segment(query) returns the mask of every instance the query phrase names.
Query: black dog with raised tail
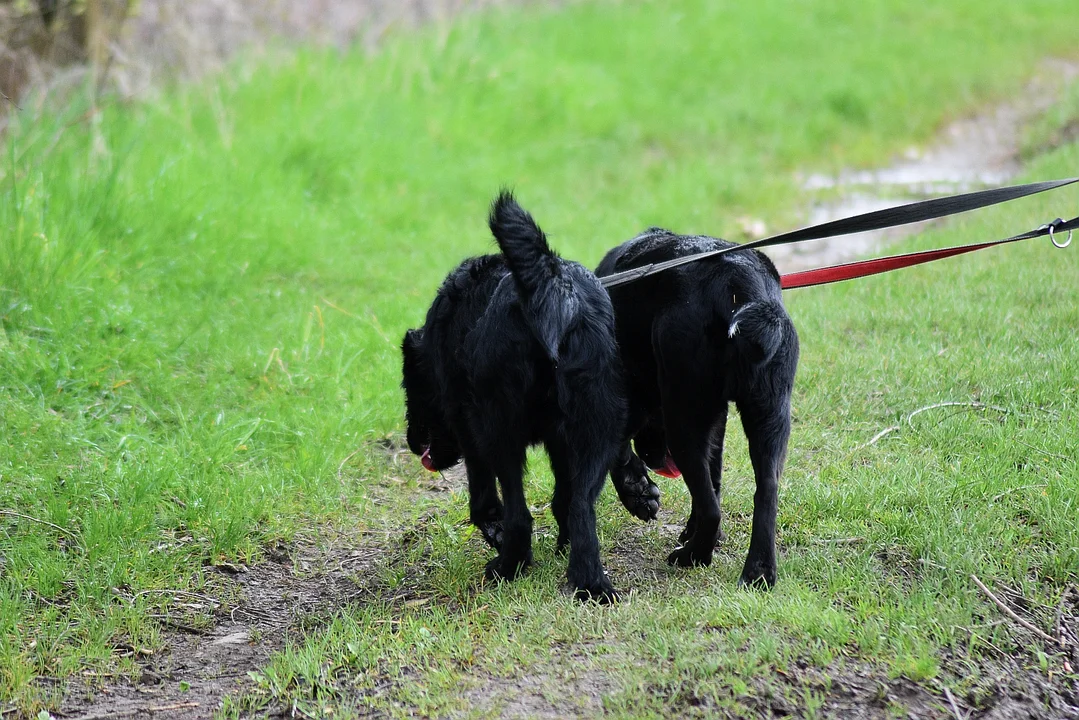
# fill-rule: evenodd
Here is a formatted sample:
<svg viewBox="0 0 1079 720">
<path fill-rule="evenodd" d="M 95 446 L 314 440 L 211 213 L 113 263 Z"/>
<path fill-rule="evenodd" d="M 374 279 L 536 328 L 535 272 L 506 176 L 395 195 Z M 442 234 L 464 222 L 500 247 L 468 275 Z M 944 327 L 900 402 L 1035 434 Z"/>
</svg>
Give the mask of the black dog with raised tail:
<svg viewBox="0 0 1079 720">
<path fill-rule="evenodd" d="M 594 507 L 608 469 L 618 456 L 626 421 L 621 364 L 614 337 L 614 316 L 609 297 L 593 273 L 581 265 L 561 259 L 549 247 L 543 232 L 507 191 L 492 204 L 488 224 L 503 253 L 467 259 L 446 278 L 428 312 L 423 328 L 407 331 L 402 347 L 408 445 L 431 471 L 449 467 L 463 458 L 467 468 L 471 520 L 500 554 L 486 566 L 489 578 L 514 578 L 532 562 L 531 538 L 532 522 L 522 483 L 528 445 L 544 443 L 556 479 L 551 508 L 558 526 L 558 547 L 569 545 L 568 579 L 579 598 L 610 602 L 618 598 L 601 565 Z"/>
</svg>

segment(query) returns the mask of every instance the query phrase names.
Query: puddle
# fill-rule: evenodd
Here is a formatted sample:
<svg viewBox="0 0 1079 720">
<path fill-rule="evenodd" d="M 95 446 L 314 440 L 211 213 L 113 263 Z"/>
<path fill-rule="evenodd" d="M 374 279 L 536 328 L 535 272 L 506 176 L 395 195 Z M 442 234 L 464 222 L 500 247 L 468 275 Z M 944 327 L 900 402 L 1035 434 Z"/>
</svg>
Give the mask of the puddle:
<svg viewBox="0 0 1079 720">
<path fill-rule="evenodd" d="M 909 202 L 1007 184 L 1021 171 L 1020 152 L 1024 128 L 1058 102 L 1065 88 L 1079 77 L 1079 61 L 1052 60 L 1045 62 L 1017 98 L 976 116 L 951 123 L 928 148 L 911 148 L 890 165 L 875 169 L 842 171 L 836 175 L 812 174 L 796 177 L 807 194 L 828 197 L 816 201 L 807 213 L 806 224 L 817 224 L 849 216 L 893 207 Z M 789 272 L 856 259 L 923 228 L 926 222 L 909 226 L 767 249 L 781 272 Z"/>
</svg>

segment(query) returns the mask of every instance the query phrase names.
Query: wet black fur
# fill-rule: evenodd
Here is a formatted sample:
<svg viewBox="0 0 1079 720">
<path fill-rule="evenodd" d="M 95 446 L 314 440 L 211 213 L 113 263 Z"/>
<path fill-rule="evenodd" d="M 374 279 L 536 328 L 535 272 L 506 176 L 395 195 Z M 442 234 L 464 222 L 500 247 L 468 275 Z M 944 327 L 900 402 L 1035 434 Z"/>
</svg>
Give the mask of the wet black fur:
<svg viewBox="0 0 1079 720">
<path fill-rule="evenodd" d="M 578 597 L 608 602 L 617 597 L 600 561 L 594 506 L 609 467 L 615 462 L 624 436 L 626 413 L 621 366 L 614 338 L 614 318 L 610 300 L 594 274 L 579 264 L 560 259 L 549 247 L 541 230 L 507 192 L 494 201 L 488 223 L 503 253 L 467 259 L 447 277 L 429 310 L 423 328 L 407 331 L 402 347 L 409 448 L 418 455 L 428 446 L 434 467 L 447 468 L 463 458 L 467 468 L 471 519 L 500 554 L 487 565 L 489 578 L 513 578 L 532 562 L 531 540 L 532 520 L 524 494 L 522 479 L 529 444 L 544 443 L 556 478 L 551 508 L 559 528 L 558 548 L 569 546 L 568 578 Z"/>
<path fill-rule="evenodd" d="M 775 530 L 778 482 L 784 464 L 791 425 L 790 403 L 799 352 L 796 332 L 782 304 L 779 274 L 766 256 L 753 250 L 696 261 L 623 285 L 610 288 L 630 405 L 629 433 L 641 458 L 651 467 L 661 466 L 666 447 L 681 471 L 692 498 L 692 510 L 678 547 L 667 561 L 682 566 L 710 564 L 715 544 L 721 538 L 720 493 L 723 442 L 730 401 L 736 403 L 747 438 L 756 484 L 750 548 L 739 583 L 772 587 L 776 580 Z M 596 271 L 600 277 L 639 266 L 733 245 L 716 238 L 680 235 L 654 228 L 608 252 Z M 611 475 L 617 484 L 619 470 L 616 462 Z M 623 459 L 630 453 L 628 443 L 623 449 Z"/>
</svg>

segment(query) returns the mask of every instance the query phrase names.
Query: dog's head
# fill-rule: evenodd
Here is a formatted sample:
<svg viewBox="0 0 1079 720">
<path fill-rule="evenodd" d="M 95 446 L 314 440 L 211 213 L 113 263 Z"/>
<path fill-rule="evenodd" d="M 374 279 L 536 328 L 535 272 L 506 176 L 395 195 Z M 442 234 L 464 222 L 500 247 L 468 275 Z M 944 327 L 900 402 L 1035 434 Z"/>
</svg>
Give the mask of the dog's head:
<svg viewBox="0 0 1079 720">
<path fill-rule="evenodd" d="M 681 476 L 681 472 L 677 467 L 667 447 L 665 432 L 661 426 L 649 423 L 645 425 L 634 438 L 634 447 L 638 456 L 645 464 L 649 468 L 658 474 L 668 478 L 676 478 Z"/>
<path fill-rule="evenodd" d="M 402 386 L 405 392 L 406 422 L 406 437 L 410 451 L 421 458 L 424 467 L 433 472 L 451 467 L 460 461 L 460 451 L 452 433 L 446 425 L 439 407 L 439 396 L 436 379 L 427 357 L 422 330 L 408 330 L 402 342 L 403 374 Z"/>
</svg>

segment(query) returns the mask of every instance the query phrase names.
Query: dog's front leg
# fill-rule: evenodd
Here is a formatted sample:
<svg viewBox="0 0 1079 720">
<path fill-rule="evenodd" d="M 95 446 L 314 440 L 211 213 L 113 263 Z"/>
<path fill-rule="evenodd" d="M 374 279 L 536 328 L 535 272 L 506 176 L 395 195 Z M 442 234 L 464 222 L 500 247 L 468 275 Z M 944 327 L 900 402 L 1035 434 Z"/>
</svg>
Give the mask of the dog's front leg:
<svg viewBox="0 0 1079 720">
<path fill-rule="evenodd" d="M 657 519 L 660 504 L 660 489 L 651 481 L 646 464 L 631 450 L 627 440 L 610 470 L 612 483 L 622 504 L 632 515 L 646 522 Z"/>
</svg>

